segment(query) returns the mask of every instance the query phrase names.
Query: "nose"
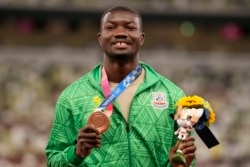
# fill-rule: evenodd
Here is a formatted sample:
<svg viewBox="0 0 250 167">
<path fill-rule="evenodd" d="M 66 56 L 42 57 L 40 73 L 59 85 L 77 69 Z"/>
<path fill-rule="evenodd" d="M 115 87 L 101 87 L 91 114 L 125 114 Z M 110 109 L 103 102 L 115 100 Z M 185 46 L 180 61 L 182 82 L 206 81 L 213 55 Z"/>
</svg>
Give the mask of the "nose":
<svg viewBox="0 0 250 167">
<path fill-rule="evenodd" d="M 117 38 L 127 38 L 127 36 L 128 36 L 126 31 L 125 28 L 121 27 L 118 27 L 116 30 L 115 35 L 113 35 Z"/>
</svg>

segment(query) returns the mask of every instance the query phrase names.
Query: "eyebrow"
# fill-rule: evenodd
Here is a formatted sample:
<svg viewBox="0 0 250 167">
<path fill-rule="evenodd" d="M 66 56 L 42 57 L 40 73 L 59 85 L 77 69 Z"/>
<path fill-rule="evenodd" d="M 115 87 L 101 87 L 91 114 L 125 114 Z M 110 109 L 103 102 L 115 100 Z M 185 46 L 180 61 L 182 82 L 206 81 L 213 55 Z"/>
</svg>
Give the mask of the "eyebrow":
<svg viewBox="0 0 250 167">
<path fill-rule="evenodd" d="M 116 22 L 114 21 L 107 21 L 103 24 L 111 23 L 112 24 L 116 24 Z M 137 24 L 133 21 L 130 21 L 126 22 L 125 20 L 126 24 Z"/>
</svg>

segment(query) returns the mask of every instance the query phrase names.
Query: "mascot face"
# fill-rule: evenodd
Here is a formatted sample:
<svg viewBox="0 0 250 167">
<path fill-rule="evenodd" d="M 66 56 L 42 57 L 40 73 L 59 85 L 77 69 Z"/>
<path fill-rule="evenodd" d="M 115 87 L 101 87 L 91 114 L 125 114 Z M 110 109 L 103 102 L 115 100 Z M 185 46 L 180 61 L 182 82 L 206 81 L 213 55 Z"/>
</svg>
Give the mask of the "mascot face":
<svg viewBox="0 0 250 167">
<path fill-rule="evenodd" d="M 197 108 L 199 109 L 193 108 L 184 108 L 180 107 L 182 108 L 178 108 L 178 114 L 177 112 L 178 117 L 177 118 L 177 122 L 180 126 L 184 127 L 188 127 L 192 128 L 194 124 L 195 125 L 199 120 L 199 119 L 202 115 L 204 111 L 204 109 L 202 108 Z"/>
</svg>

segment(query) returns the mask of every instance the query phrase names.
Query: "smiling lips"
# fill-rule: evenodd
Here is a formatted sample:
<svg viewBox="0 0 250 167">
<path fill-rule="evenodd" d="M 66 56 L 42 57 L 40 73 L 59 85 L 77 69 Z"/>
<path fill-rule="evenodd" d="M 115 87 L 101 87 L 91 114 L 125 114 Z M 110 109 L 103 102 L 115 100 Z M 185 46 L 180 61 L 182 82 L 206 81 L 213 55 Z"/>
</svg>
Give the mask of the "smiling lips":
<svg viewBox="0 0 250 167">
<path fill-rule="evenodd" d="M 129 44 L 125 42 L 115 42 L 114 45 L 115 46 L 119 48 L 126 48 Z"/>
</svg>

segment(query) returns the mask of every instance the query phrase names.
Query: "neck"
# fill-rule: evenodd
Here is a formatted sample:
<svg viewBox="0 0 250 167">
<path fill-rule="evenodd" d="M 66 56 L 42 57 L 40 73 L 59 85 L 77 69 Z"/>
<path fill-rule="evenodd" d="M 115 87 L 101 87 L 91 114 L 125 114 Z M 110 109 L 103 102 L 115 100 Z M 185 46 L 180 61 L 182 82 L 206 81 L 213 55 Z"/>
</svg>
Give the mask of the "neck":
<svg viewBox="0 0 250 167">
<path fill-rule="evenodd" d="M 108 80 L 115 83 L 119 83 L 134 69 L 139 63 L 138 61 L 123 63 L 116 62 L 110 63 L 112 62 L 105 62 L 104 60 L 104 67 L 108 77 Z"/>
</svg>

